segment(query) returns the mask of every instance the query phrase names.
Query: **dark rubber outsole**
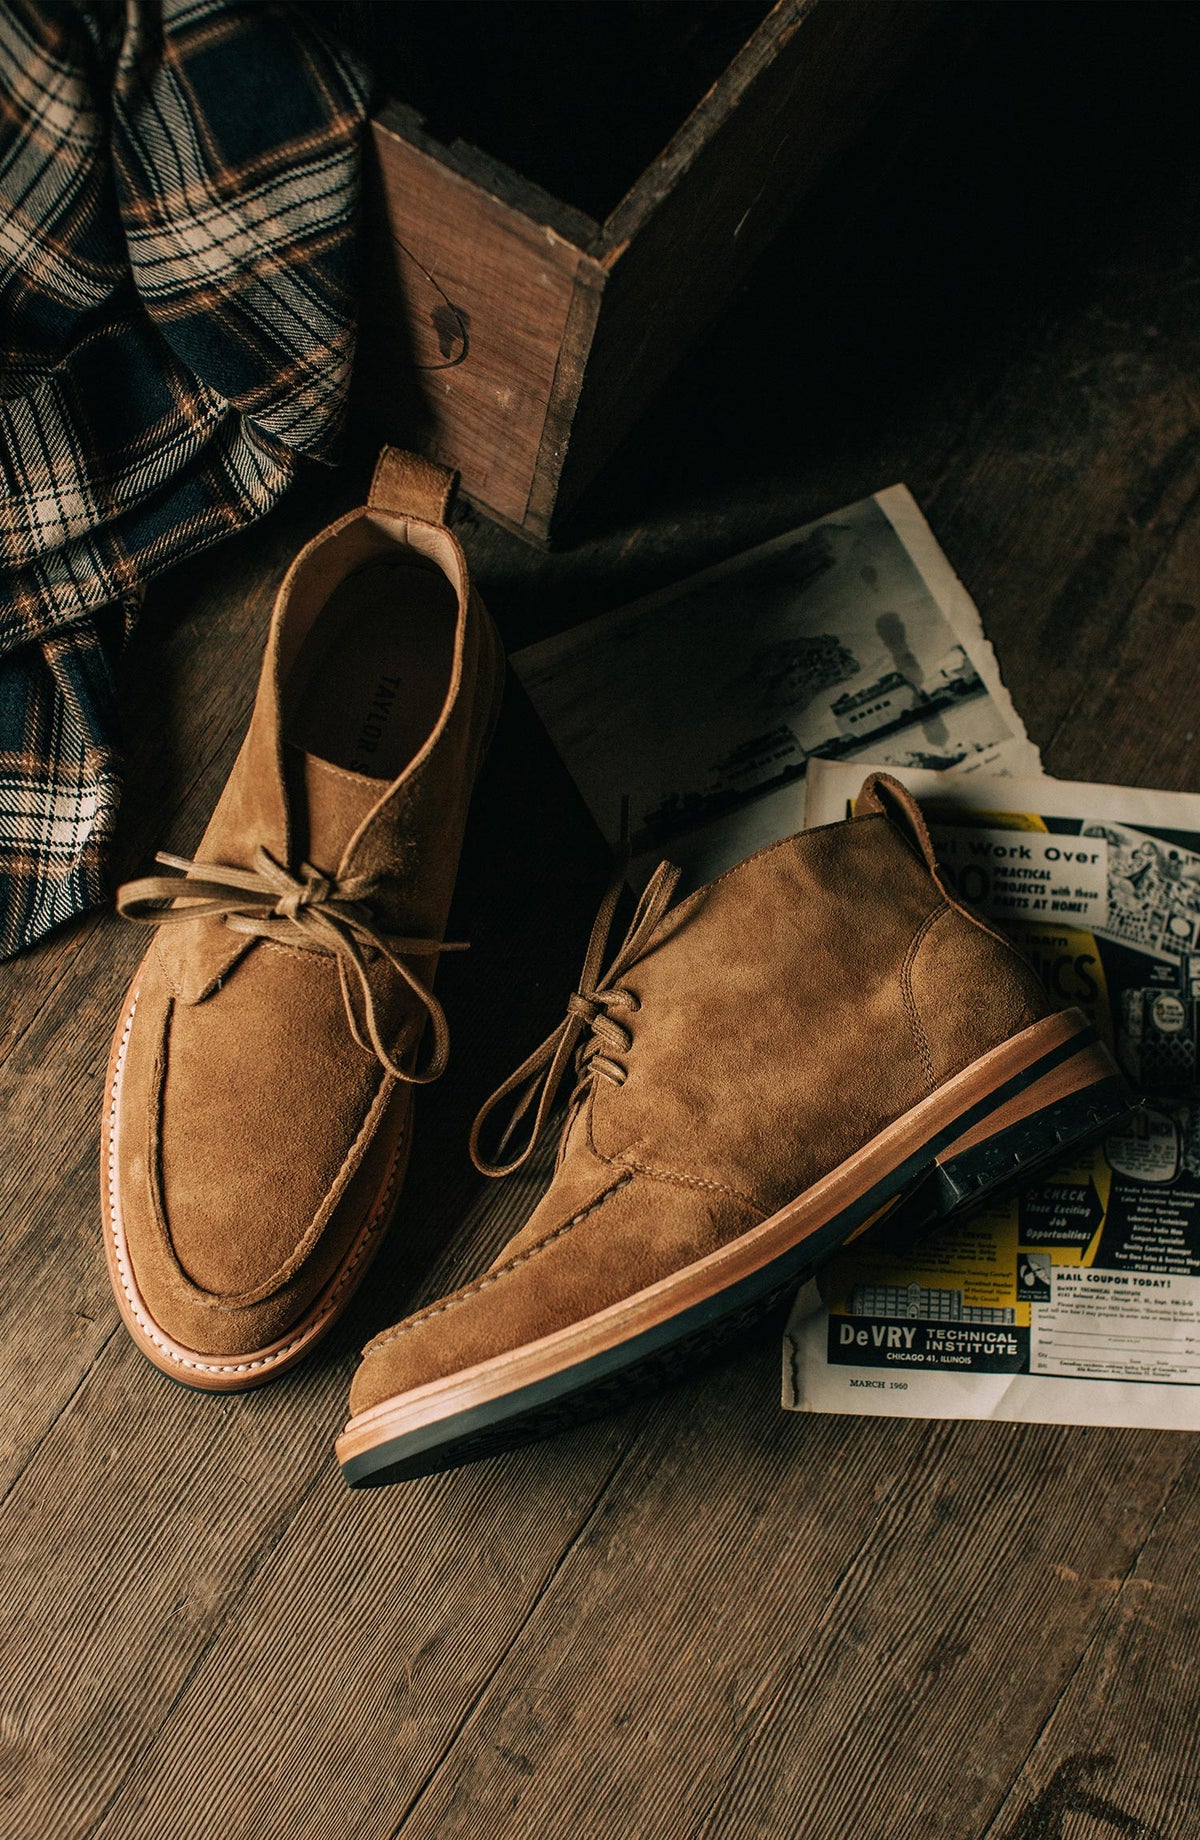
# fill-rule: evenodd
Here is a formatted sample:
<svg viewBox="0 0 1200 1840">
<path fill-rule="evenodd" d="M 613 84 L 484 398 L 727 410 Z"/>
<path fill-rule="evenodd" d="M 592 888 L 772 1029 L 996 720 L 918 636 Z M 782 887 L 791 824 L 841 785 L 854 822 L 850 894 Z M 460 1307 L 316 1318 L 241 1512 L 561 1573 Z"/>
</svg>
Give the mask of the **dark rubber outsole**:
<svg viewBox="0 0 1200 1840">
<path fill-rule="evenodd" d="M 695 1370 L 696 1364 L 734 1342 L 778 1310 L 782 1315 L 799 1284 L 861 1229 L 885 1235 L 898 1247 L 911 1244 L 939 1225 L 1027 1184 L 1038 1172 L 1091 1145 L 1129 1116 L 1137 1101 L 1117 1071 L 939 1161 L 939 1154 L 1095 1037 L 1088 1031 L 1059 1047 L 969 1109 L 845 1209 L 769 1264 L 641 1333 L 546 1378 L 376 1444 L 342 1460 L 343 1474 L 352 1487 L 378 1486 L 428 1475 L 530 1442 L 603 1413 Z"/>
</svg>

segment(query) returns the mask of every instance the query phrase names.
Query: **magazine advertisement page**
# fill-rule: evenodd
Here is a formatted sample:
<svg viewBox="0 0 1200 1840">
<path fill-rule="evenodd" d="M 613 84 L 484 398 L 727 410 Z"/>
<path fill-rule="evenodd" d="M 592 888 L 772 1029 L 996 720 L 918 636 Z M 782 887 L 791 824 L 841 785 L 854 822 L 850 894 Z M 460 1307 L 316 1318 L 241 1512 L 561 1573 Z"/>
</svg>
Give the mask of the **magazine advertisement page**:
<svg viewBox="0 0 1200 1840">
<path fill-rule="evenodd" d="M 899 766 L 1037 773 L 1041 762 L 1002 682 L 976 608 L 950 566 L 907 488 L 895 486 L 636 602 L 515 654 L 511 663 L 605 837 L 616 846 L 627 805 L 635 884 L 643 881 L 663 855 L 682 866 L 692 887 L 706 881 L 762 846 L 802 828 L 804 776 L 811 758 L 869 759 Z"/>
<path fill-rule="evenodd" d="M 960 895 L 1005 929 L 1036 966 L 1053 1000 L 1086 1010 L 1143 1102 L 1131 1121 L 1082 1158 L 1055 1169 L 1030 1190 L 940 1230 L 916 1248 L 894 1253 L 870 1233 L 847 1247 L 799 1294 L 784 1341 L 784 1405 L 806 1411 L 1200 1428 L 1200 797 L 1080 783 L 901 770 L 897 775 L 921 800 L 945 874 Z M 847 817 L 864 776 L 864 766 L 814 762 L 807 780 L 808 827 Z"/>
</svg>

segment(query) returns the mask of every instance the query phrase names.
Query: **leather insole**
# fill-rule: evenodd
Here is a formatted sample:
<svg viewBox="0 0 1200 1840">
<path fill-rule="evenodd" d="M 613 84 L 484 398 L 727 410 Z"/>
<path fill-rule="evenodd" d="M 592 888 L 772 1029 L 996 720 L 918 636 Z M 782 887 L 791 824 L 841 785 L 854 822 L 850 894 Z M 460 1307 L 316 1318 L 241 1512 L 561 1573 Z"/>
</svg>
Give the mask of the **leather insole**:
<svg viewBox="0 0 1200 1840">
<path fill-rule="evenodd" d="M 385 781 L 396 779 L 424 744 L 440 716 L 449 689 L 457 616 L 456 593 L 439 569 L 410 560 L 370 562 L 339 585 L 315 619 L 288 678 L 284 735 L 289 743 L 340 768 Z"/>
</svg>

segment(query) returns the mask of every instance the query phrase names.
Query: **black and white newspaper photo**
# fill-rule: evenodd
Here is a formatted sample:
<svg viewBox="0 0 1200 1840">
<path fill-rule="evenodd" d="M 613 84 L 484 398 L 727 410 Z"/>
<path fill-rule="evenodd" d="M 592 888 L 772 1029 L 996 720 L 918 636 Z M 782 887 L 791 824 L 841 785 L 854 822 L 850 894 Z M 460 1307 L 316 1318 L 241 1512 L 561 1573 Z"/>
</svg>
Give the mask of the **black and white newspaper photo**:
<svg viewBox="0 0 1200 1840">
<path fill-rule="evenodd" d="M 1004 686 L 975 606 L 950 566 L 907 487 L 895 486 L 631 604 L 515 654 L 513 666 L 607 841 L 618 842 L 623 802 L 628 799 L 631 851 L 646 873 L 664 855 L 683 865 L 692 882 L 702 882 L 802 824 L 804 775 L 812 758 L 877 761 L 894 766 L 1035 773 L 1041 763 Z"/>
</svg>

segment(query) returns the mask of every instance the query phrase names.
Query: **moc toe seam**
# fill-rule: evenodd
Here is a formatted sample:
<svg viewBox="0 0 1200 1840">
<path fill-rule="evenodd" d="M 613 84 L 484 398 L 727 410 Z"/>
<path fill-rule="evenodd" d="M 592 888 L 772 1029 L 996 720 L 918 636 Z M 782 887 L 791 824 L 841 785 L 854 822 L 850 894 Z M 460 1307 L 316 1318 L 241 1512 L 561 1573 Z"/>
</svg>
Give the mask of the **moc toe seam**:
<svg viewBox="0 0 1200 1840">
<path fill-rule="evenodd" d="M 477 1280 L 407 1318 L 403 1322 L 373 1338 L 364 1349 L 364 1357 L 380 1352 L 410 1332 L 472 1301 L 499 1281 L 512 1275 L 526 1266 L 537 1256 L 560 1242 L 568 1232 L 584 1223 L 637 1176 L 670 1186 L 716 1190 L 754 1216 L 757 1225 L 766 1217 L 762 1210 L 720 1185 L 699 1179 L 693 1182 L 689 1179 L 630 1165 L 603 1191 L 565 1221 L 561 1222 L 538 1240 L 499 1265 L 492 1267 Z M 637 1285 L 628 1294 L 633 1295 L 644 1286 Z M 697 1252 L 697 1260 L 706 1255 Z"/>
<path fill-rule="evenodd" d="M 219 1291 L 200 1284 L 189 1272 L 176 1247 L 163 1187 L 162 1164 L 162 1122 L 164 1093 L 169 1066 L 171 1028 L 178 1002 L 170 998 L 165 1005 L 154 1050 L 147 1112 L 147 1149 L 144 1178 L 156 1248 L 162 1263 L 156 1276 L 181 1303 L 209 1310 L 229 1312 L 247 1310 L 270 1299 L 298 1274 L 331 1224 L 340 1203 L 368 1153 L 384 1120 L 398 1083 L 384 1073 L 336 1175 L 309 1222 L 294 1243 L 289 1255 L 258 1283 L 239 1291 Z M 121 1091 L 115 1091 L 109 1125 L 110 1144 L 114 1132 Z M 131 1248 L 128 1254 L 137 1277 L 137 1261 Z M 407 1126 L 401 1128 L 397 1149 L 405 1134 Z"/>
<path fill-rule="evenodd" d="M 492 1268 L 472 1283 L 413 1316 L 369 1342 L 364 1350 L 364 1356 L 380 1351 L 411 1331 L 461 1305 L 465 1305 L 496 1283 L 523 1267 L 539 1254 L 547 1250 L 596 1211 L 634 1177 L 631 1170 L 618 1176 L 615 1181 L 582 1209 L 504 1263 Z"/>
<path fill-rule="evenodd" d="M 120 1059 L 128 1042 L 137 1006 L 136 989 L 114 1046 L 115 1067 L 109 1080 L 105 1158 L 109 1203 L 105 1235 L 106 1258 L 122 1312 L 156 1350 L 156 1359 L 199 1376 L 196 1383 L 220 1386 L 249 1384 L 247 1377 L 288 1365 L 294 1352 L 308 1347 L 324 1325 L 340 1312 L 343 1294 L 354 1286 L 360 1267 L 378 1244 L 377 1222 L 385 1218 L 404 1169 L 408 1124 L 401 1128 L 391 1157 L 389 1172 L 366 1227 L 324 1291 L 294 1326 L 294 1334 L 244 1356 L 208 1354 L 174 1345 L 140 1298 L 132 1256 L 119 1224 L 116 1128 L 120 1088 Z"/>
</svg>

